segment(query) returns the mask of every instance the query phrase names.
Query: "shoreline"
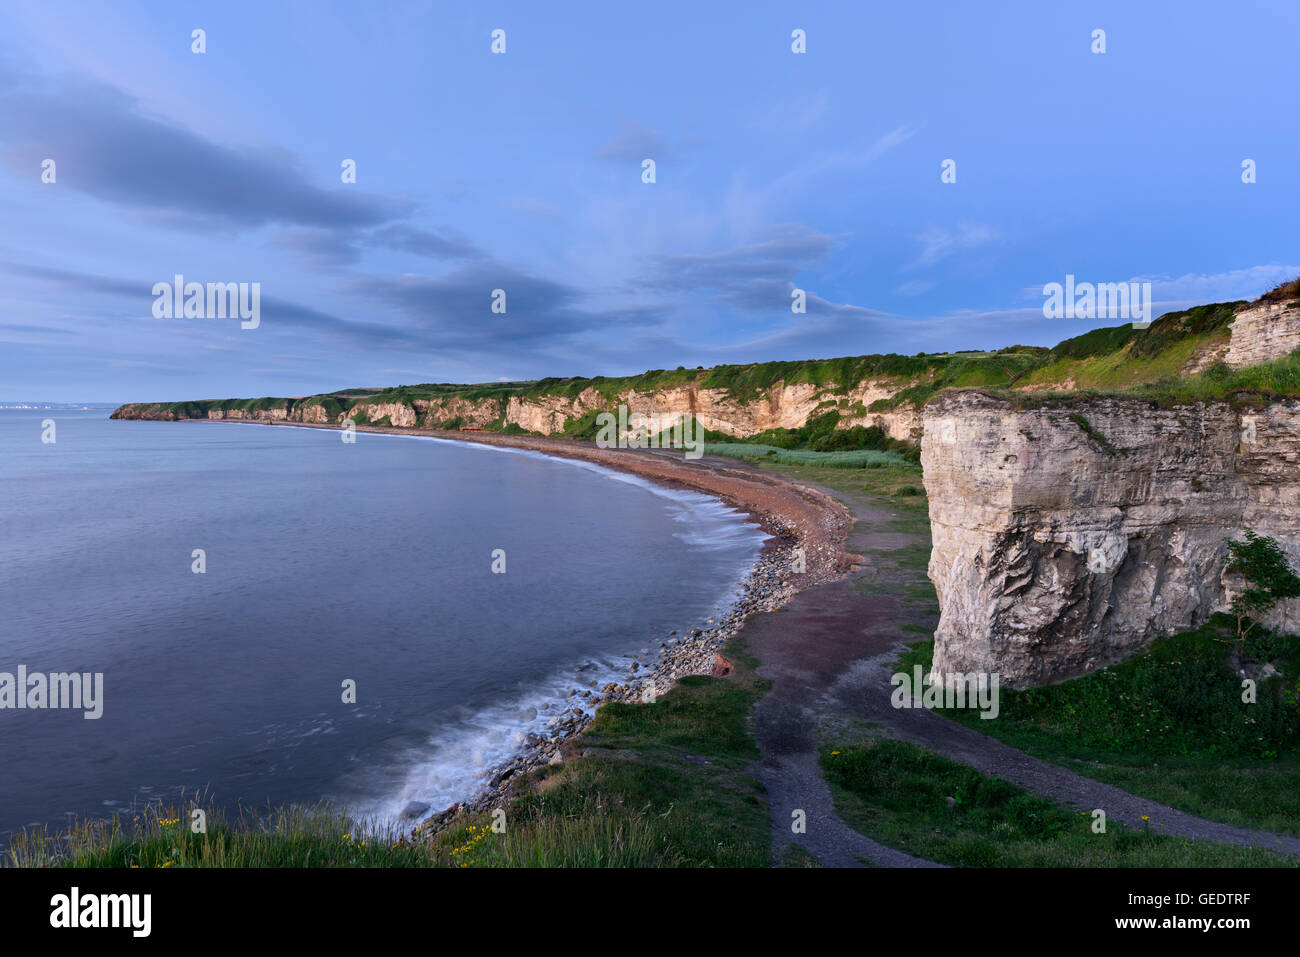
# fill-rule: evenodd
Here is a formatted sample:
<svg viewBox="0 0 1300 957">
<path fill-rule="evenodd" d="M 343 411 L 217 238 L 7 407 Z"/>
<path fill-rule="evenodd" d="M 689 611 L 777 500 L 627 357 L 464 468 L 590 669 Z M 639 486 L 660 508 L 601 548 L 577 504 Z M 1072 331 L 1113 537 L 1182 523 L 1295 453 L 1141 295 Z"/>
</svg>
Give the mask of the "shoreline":
<svg viewBox="0 0 1300 957">
<path fill-rule="evenodd" d="M 576 752 L 570 745 L 592 722 L 599 707 L 609 701 L 639 703 L 652 680 L 655 697 L 667 693 L 681 677 L 700 674 L 726 675 L 731 666 L 719 653 L 754 612 L 776 610 L 804 588 L 843 576 L 862 559 L 841 550 L 851 523 L 850 510 L 829 495 L 778 476 L 726 460 L 687 460 L 679 454 L 632 449 L 601 449 L 590 443 L 536 436 L 358 425 L 357 432 L 425 437 L 487 445 L 588 462 L 638 476 L 661 486 L 704 493 L 739 511 L 768 535 L 747 575 L 736 585 L 739 593 L 718 615 L 686 631 L 661 637 L 650 662 L 634 662 L 621 682 L 607 682 L 600 690 L 574 688 L 559 703 L 560 709 L 547 735 L 530 734 L 523 750 L 485 773 L 486 786 L 462 801 L 437 810 L 413 801 L 396 819 L 415 826 L 425 836 L 438 832 L 461 813 L 479 813 L 506 803 L 514 780 L 541 766 L 560 763 Z M 244 420 L 182 419 L 173 421 L 212 422 L 343 431 L 329 424 Z M 804 548 L 804 572 L 793 570 L 796 548 Z"/>
</svg>

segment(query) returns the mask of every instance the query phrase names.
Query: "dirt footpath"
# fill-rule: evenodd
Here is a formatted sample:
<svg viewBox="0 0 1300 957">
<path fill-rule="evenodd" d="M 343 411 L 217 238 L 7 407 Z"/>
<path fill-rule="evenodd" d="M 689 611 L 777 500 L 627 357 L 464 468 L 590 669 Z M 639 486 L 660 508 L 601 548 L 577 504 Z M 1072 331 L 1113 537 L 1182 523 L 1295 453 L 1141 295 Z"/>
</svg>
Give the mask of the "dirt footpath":
<svg viewBox="0 0 1300 957">
<path fill-rule="evenodd" d="M 818 732 L 864 723 L 877 725 L 890 735 L 931 750 L 1077 810 L 1105 809 L 1107 817 L 1138 829 L 1148 826 L 1157 833 L 1243 846 L 1254 846 L 1300 857 L 1300 838 L 1240 828 L 1195 817 L 1041 760 L 925 709 L 896 709 L 890 704 L 892 667 L 906 644 L 922 636 L 904 625 L 933 630 L 937 623 L 930 603 L 907 597 L 907 586 L 921 580 L 924 572 L 896 568 L 881 556 L 891 550 L 928 544 L 928 536 L 886 530 L 893 519 L 888 507 L 844 492 L 834 493 L 849 504 L 855 521 L 847 540 L 847 549 L 865 556 L 860 566 L 841 579 L 800 591 L 781 611 L 751 616 L 739 636 L 759 662 L 758 673 L 774 682 L 770 692 L 757 705 L 753 720 L 762 756 L 760 775 L 769 793 L 775 860 L 780 861 L 786 845 L 794 840 L 826 866 L 925 866 L 929 863 L 876 844 L 844 825 L 836 815 L 818 761 Z M 806 834 L 791 833 L 792 814 L 800 809 L 808 816 Z"/>
</svg>

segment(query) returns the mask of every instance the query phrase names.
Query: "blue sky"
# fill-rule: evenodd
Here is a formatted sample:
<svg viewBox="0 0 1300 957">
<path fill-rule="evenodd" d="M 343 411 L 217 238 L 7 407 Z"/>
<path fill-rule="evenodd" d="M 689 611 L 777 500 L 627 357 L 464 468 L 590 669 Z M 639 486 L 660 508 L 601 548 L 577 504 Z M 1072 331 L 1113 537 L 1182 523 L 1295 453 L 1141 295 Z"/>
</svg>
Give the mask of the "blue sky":
<svg viewBox="0 0 1300 957">
<path fill-rule="evenodd" d="M 1300 6 L 1292 2 L 1002 3 L 414 3 L 53 3 L 7 4 L 0 21 L 0 400 L 117 401 L 307 394 L 352 386 L 630 373 L 679 365 L 1048 344 L 1105 322 L 1044 319 L 1042 286 L 1073 274 L 1082 282 L 1152 281 L 1157 313 L 1201 302 L 1250 297 L 1300 273 L 1300 153 L 1295 56 Z M 261 283 L 261 326 L 246 331 L 230 320 L 154 318 L 152 286 L 179 273 L 191 281 Z M 808 290 L 807 314 L 790 312 L 793 287 Z M 492 288 L 506 289 L 507 314 L 491 313 Z M 1257 183 L 1240 182 L 1244 158 L 1257 161 Z M 342 160 L 356 160 L 357 183 L 340 182 Z M 506 54 L 491 53 L 491 31 L 506 30 Z M 657 182 L 642 183 L 641 159 L 655 159 Z M 807 53 L 791 53 L 793 29 L 806 30 Z M 193 29 L 206 30 L 206 54 L 191 52 Z M 952 158 L 958 182 L 941 183 L 941 162 Z M 1106 54 L 1090 52 L 1096 28 L 1106 30 Z M 56 160 L 56 183 L 40 180 L 45 158 Z"/>
</svg>

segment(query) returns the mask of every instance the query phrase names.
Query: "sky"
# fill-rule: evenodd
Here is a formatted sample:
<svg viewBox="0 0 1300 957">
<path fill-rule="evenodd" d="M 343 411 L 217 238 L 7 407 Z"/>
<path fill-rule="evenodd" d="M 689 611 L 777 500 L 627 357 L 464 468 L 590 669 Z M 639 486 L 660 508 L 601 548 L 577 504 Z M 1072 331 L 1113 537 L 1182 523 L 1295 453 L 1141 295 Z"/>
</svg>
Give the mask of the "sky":
<svg viewBox="0 0 1300 957">
<path fill-rule="evenodd" d="M 1044 318 L 1045 283 L 1150 281 L 1156 314 L 1200 303 L 1253 297 L 1300 274 L 1300 78 L 1295 59 L 1300 3 L 1279 2 L 1004 3 L 532 2 L 20 2 L 5 0 L 0 26 L 0 401 L 115 402 L 310 394 L 358 386 L 514 380 L 759 361 L 1045 345 L 1114 321 Z M 259 283 L 260 321 L 155 316 L 154 285 L 185 281 Z M 793 289 L 806 291 L 806 312 L 791 310 Z M 505 290 L 505 313 L 492 311 L 494 289 Z M 806 52 L 794 53 L 792 31 L 804 30 Z M 1244 160 L 1254 160 L 1256 182 L 1242 182 Z M 643 160 L 654 159 L 654 183 L 643 182 Z M 494 30 L 504 31 L 504 53 L 492 52 Z M 355 182 L 344 182 L 343 161 L 355 161 Z"/>
</svg>

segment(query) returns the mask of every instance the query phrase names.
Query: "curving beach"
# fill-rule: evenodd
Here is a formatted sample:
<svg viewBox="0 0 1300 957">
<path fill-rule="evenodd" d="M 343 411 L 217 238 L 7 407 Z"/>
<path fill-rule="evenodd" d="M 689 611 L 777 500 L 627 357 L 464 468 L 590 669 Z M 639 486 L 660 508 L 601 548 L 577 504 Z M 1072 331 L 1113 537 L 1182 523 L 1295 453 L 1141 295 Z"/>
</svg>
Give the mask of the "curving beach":
<svg viewBox="0 0 1300 957">
<path fill-rule="evenodd" d="M 692 461 L 668 450 L 604 449 L 589 443 L 545 437 L 365 425 L 355 427 L 360 432 L 426 437 L 500 447 L 589 462 L 631 474 L 663 486 L 706 493 L 749 515 L 769 537 L 752 569 L 740 587 L 740 596 L 716 619 L 666 639 L 653 661 L 629 671 L 625 682 L 608 682 L 585 702 L 589 709 L 605 701 L 641 701 L 652 678 L 655 695 L 665 694 L 681 676 L 701 674 L 725 674 L 731 665 L 718 654 L 753 612 L 774 610 L 803 589 L 839 578 L 856 567 L 862 558 L 843 549 L 851 519 L 848 508 L 826 493 L 737 460 L 706 456 Z M 563 746 L 593 720 L 587 709 L 572 706 L 549 736 L 531 736 L 525 750 L 488 773 L 486 790 L 464 802 L 444 809 L 413 807 L 405 815 L 434 829 L 463 810 L 482 810 L 502 801 L 513 777 L 543 764 L 559 762 L 570 752 Z M 248 424 L 340 431 L 333 425 L 252 421 Z M 802 571 L 798 571 L 797 549 L 802 549 Z"/>
</svg>

